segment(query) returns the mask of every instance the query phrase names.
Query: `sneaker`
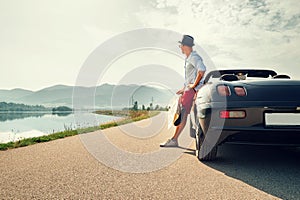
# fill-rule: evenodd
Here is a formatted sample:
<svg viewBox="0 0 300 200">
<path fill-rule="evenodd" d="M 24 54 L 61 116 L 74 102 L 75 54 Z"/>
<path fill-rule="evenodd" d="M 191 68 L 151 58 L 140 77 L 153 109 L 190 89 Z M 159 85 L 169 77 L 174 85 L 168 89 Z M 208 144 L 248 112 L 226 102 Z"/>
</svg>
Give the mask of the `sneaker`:
<svg viewBox="0 0 300 200">
<path fill-rule="evenodd" d="M 178 147 L 178 141 L 175 139 L 169 139 L 166 143 L 160 144 L 160 147 Z"/>
</svg>

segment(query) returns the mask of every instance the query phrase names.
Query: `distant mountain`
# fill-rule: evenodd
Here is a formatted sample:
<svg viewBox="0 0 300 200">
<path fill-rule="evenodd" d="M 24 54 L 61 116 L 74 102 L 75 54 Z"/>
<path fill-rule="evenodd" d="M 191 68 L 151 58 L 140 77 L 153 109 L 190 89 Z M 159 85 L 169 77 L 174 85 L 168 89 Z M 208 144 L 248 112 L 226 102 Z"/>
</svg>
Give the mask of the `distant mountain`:
<svg viewBox="0 0 300 200">
<path fill-rule="evenodd" d="M 52 103 L 60 99 L 70 99 L 72 96 L 73 91 L 73 87 L 71 86 L 65 86 L 59 85 L 57 86 L 53 86 L 48 88 L 42 89 L 31 94 L 15 99 L 16 102 L 21 103 L 36 105 L 37 104 L 41 104 L 47 106 L 58 106 L 58 105 Z M 71 101 L 67 102 L 61 102 L 62 105 L 66 104 L 70 105 Z"/>
<path fill-rule="evenodd" d="M 40 90 L 41 92 L 41 90 L 45 91 L 49 91 L 63 89 L 73 88 L 73 86 L 59 85 L 53 85 L 55 86 L 51 86 Z"/>
<path fill-rule="evenodd" d="M 22 103 L 30 105 L 41 105 L 50 107 L 57 106 L 67 106 L 72 107 L 75 101 L 76 108 L 90 108 L 94 106 L 100 108 L 113 106 L 114 107 L 130 107 L 134 101 L 137 101 L 139 106 L 145 105 L 147 107 L 152 101 L 154 106 L 158 104 L 161 106 L 167 106 L 174 94 L 172 92 L 165 89 L 147 86 L 131 85 L 116 85 L 104 84 L 96 87 L 87 87 L 75 86 L 77 87 L 62 85 L 57 85 L 45 88 L 35 92 L 21 89 L 7 90 L 0 90 L 0 101 L 18 103 Z"/>
<path fill-rule="evenodd" d="M 17 88 L 19 89 L 5 90 L 0 90 L 0 101 L 10 102 L 15 100 L 16 99 L 29 95 L 34 93 L 33 91 L 21 89 Z"/>
</svg>

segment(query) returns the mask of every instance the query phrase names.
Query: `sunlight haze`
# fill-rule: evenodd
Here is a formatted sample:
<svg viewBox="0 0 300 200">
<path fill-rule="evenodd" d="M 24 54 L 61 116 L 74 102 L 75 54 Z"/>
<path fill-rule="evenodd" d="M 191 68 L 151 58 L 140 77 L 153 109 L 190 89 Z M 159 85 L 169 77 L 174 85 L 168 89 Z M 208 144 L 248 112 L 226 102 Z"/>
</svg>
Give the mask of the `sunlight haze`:
<svg viewBox="0 0 300 200">
<path fill-rule="evenodd" d="M 1 71 L 0 75 L 1 83 L 0 89 L 7 89 L 20 88 L 32 90 L 37 90 L 56 84 L 74 85 L 80 68 L 89 55 L 103 42 L 114 36 L 130 30 L 150 27 L 170 30 L 194 36 L 195 42 L 201 46 L 218 68 L 260 68 L 273 69 L 279 73 L 288 74 L 295 79 L 300 79 L 298 67 L 300 60 L 300 1 L 292 0 L 286 1 L 272 0 L 228 1 L 224 0 L 216 1 L 206 0 L 196 1 L 162 0 L 150 0 L 98 1 L 94 0 L 84 1 L 38 1 L 34 0 L 22 1 L 0 1 L 0 22 L 1 26 L 0 37 L 0 63 Z M 109 72 L 110 76 L 104 78 L 103 82 L 117 84 L 123 75 L 138 65 L 154 63 L 148 58 L 149 52 L 139 52 L 138 59 L 131 55 L 115 62 Z M 179 73 L 183 72 L 183 60 L 161 54 L 155 64 L 165 65 L 172 68 Z M 122 66 L 115 65 L 124 61 L 128 62 Z M 173 45 L 178 45 L 176 40 Z M 145 61 L 142 57 L 148 57 Z"/>
</svg>

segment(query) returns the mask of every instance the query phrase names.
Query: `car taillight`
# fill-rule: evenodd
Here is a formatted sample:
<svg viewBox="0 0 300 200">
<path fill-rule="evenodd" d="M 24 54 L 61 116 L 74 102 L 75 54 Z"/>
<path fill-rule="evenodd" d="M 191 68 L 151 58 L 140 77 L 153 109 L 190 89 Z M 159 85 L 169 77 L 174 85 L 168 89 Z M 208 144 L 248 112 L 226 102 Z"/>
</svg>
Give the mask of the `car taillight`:
<svg viewBox="0 0 300 200">
<path fill-rule="evenodd" d="M 231 95 L 230 88 L 228 86 L 224 85 L 219 85 L 218 87 L 217 85 L 217 90 L 219 95 L 222 96 L 230 96 Z"/>
<path fill-rule="evenodd" d="M 237 96 L 246 96 L 246 91 L 244 87 L 234 87 L 234 90 Z"/>
<path fill-rule="evenodd" d="M 224 111 L 220 111 L 220 118 L 227 119 L 233 118 L 238 119 L 245 118 L 246 116 L 246 112 L 244 111 L 234 111 L 222 110 Z"/>
</svg>

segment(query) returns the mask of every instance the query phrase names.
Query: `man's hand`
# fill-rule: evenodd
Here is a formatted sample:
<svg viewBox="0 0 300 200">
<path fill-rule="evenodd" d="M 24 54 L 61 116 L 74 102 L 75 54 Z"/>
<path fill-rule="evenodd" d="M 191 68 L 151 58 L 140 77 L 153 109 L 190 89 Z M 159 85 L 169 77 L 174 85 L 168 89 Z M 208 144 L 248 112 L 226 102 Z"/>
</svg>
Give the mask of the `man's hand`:
<svg viewBox="0 0 300 200">
<path fill-rule="evenodd" d="M 175 93 L 178 95 L 182 95 L 184 93 L 184 89 L 181 89 Z"/>
<path fill-rule="evenodd" d="M 188 88 L 190 89 L 194 89 L 195 85 L 194 87 L 194 84 L 188 84 Z"/>
</svg>

